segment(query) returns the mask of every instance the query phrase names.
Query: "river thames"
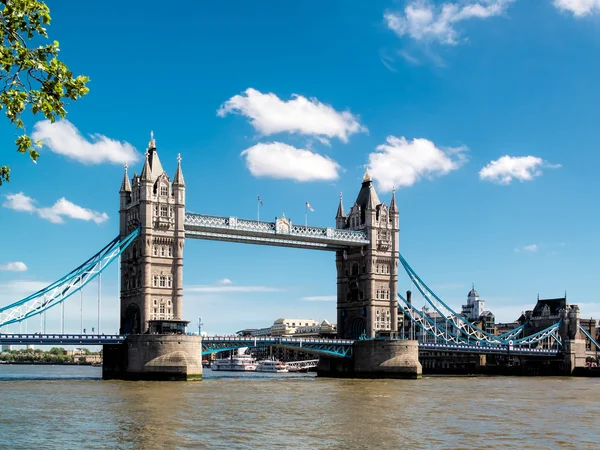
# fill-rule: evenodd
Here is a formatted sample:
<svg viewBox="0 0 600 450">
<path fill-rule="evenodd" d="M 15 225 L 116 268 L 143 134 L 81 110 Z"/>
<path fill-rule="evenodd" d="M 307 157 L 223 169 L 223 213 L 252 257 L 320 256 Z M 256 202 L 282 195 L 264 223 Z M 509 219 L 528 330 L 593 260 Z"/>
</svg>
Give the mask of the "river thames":
<svg viewBox="0 0 600 450">
<path fill-rule="evenodd" d="M 0 365 L 0 448 L 21 449 L 39 448 L 50 449 L 111 448 L 127 449 L 184 448 L 232 449 L 263 448 L 333 449 L 468 448 L 572 449 L 595 448 L 599 445 L 600 379 L 572 378 L 476 377 L 425 377 L 420 380 L 346 380 L 317 378 L 312 375 L 214 373 L 207 368 L 203 382 L 129 382 L 100 380 L 101 368 L 81 366 L 46 366 Z"/>
</svg>

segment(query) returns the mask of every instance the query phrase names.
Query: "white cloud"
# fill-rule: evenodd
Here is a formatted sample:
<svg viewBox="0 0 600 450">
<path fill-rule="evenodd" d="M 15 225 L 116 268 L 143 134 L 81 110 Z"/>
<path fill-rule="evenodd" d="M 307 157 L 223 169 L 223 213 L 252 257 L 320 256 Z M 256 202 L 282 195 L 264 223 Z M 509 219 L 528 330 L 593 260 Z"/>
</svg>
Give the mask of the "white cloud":
<svg viewBox="0 0 600 450">
<path fill-rule="evenodd" d="M 588 15 L 594 13 L 600 12 L 600 0 L 555 0 L 553 3 L 555 7 L 561 10 L 571 12 L 576 17 L 583 17 Z"/>
<path fill-rule="evenodd" d="M 385 191 L 389 191 L 395 186 L 410 186 L 423 178 L 432 178 L 446 174 L 461 167 L 467 160 L 465 153 L 467 147 L 440 149 L 432 142 L 423 138 L 418 138 L 408 141 L 403 137 L 387 136 L 386 143 L 377 147 L 377 152 L 370 153 L 368 165 L 373 178 L 377 181 L 380 188 Z"/>
<path fill-rule="evenodd" d="M 6 200 L 2 204 L 3 207 L 19 211 L 33 212 L 37 209 L 34 204 L 36 202 L 30 197 L 26 196 L 23 192 L 21 192 L 14 194 L 9 194 L 5 195 Z"/>
<path fill-rule="evenodd" d="M 26 272 L 28 269 L 25 263 L 18 261 L 14 262 L 9 262 L 4 264 L 0 264 L 0 271 Z"/>
<path fill-rule="evenodd" d="M 15 280 L 0 284 L 0 305 L 4 306 L 34 293 L 48 286 L 50 283 L 44 281 L 26 280 Z"/>
<path fill-rule="evenodd" d="M 562 166 L 545 163 L 541 158 L 532 156 L 516 157 L 506 155 L 496 160 L 491 162 L 479 171 L 479 175 L 480 179 L 490 181 L 499 184 L 510 184 L 513 179 L 521 181 L 529 181 L 542 174 L 542 168 L 558 168 Z"/>
<path fill-rule="evenodd" d="M 526 245 L 522 247 L 519 247 L 515 248 L 515 252 L 517 252 L 517 253 L 522 251 L 532 253 L 532 252 L 536 252 L 538 249 L 538 245 L 536 244 L 529 244 L 531 245 Z"/>
<path fill-rule="evenodd" d="M 459 22 L 471 19 L 485 19 L 503 14 L 507 8 L 514 0 L 482 0 L 476 1 L 470 0 L 453 3 L 447 3 L 437 6 L 431 1 L 425 0 L 414 0 L 407 5 L 403 12 L 394 12 L 388 11 L 384 15 L 385 24 L 400 37 L 407 35 L 416 40 L 429 42 L 434 41 L 449 45 L 456 45 L 459 41 L 459 32 L 454 28 Z"/>
<path fill-rule="evenodd" d="M 84 208 L 71 202 L 64 198 L 59 199 L 53 206 L 39 208 L 35 206 L 36 201 L 22 192 L 15 194 L 9 194 L 5 195 L 6 199 L 1 206 L 18 211 L 33 212 L 37 213 L 40 217 L 54 223 L 64 223 L 64 218 L 69 218 L 87 221 L 92 221 L 98 224 L 102 223 L 108 220 L 108 215 L 103 212 L 101 213 L 90 209 Z"/>
<path fill-rule="evenodd" d="M 245 286 L 223 285 L 197 285 L 195 286 L 191 286 L 183 288 L 185 292 L 194 293 L 222 293 L 224 292 L 235 293 L 268 292 L 279 292 L 283 289 L 273 287 L 265 286 Z"/>
<path fill-rule="evenodd" d="M 217 282 L 217 284 L 222 285 L 229 285 L 233 284 L 232 280 L 231 280 L 227 278 L 223 278 Z"/>
<path fill-rule="evenodd" d="M 338 300 L 336 295 L 330 295 L 328 296 L 312 296 L 302 297 L 301 300 L 306 301 L 325 302 L 334 301 Z"/>
<path fill-rule="evenodd" d="M 75 126 L 67 120 L 62 120 L 51 123 L 48 119 L 36 123 L 32 134 L 32 138 L 41 142 L 52 151 L 85 164 L 118 163 L 134 162 L 140 160 L 140 155 L 132 145 L 126 142 L 120 142 L 99 134 L 91 134 L 89 140 L 82 136 Z"/>
<path fill-rule="evenodd" d="M 335 161 L 306 149 L 301 149 L 279 142 L 259 143 L 245 150 L 240 154 L 246 157 L 246 164 L 253 176 L 260 177 L 268 177 L 280 179 L 291 179 L 303 182 L 310 181 L 317 181 L 334 180 L 338 178 L 339 165 Z"/>
<path fill-rule="evenodd" d="M 336 137 L 346 143 L 350 135 L 367 130 L 359 122 L 357 117 L 348 111 L 340 112 L 314 98 L 308 99 L 302 96 L 294 94 L 292 99 L 287 101 L 282 100 L 273 93 L 264 94 L 254 88 L 248 88 L 243 95 L 235 95 L 221 105 L 217 112 L 218 116 L 223 117 L 229 114 L 240 114 L 249 118 L 252 126 L 263 135 L 270 135 L 282 132 L 296 133 L 318 137 L 325 139 Z"/>
</svg>

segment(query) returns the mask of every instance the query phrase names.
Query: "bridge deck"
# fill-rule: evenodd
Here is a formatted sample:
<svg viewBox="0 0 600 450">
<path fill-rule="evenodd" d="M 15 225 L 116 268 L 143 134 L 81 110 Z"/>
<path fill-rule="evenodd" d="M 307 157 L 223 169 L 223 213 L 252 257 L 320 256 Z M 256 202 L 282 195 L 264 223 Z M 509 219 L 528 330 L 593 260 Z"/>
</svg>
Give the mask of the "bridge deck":
<svg viewBox="0 0 600 450">
<path fill-rule="evenodd" d="M 351 357 L 354 340 L 287 337 L 250 337 L 228 336 L 209 336 L 202 339 L 203 354 L 215 353 L 244 347 L 273 346 L 289 347 L 301 349 L 309 353 L 322 354 L 340 357 Z M 125 335 L 54 334 L 6 334 L 0 334 L 0 344 L 9 345 L 94 345 L 121 344 L 127 339 Z M 515 354 L 529 356 L 557 356 L 560 352 L 555 349 L 542 349 L 503 345 L 491 346 L 427 343 L 419 343 L 419 351 L 438 351 L 462 353 L 493 354 Z"/>
<path fill-rule="evenodd" d="M 255 221 L 233 217 L 218 217 L 186 212 L 184 225 L 186 233 L 186 237 L 199 239 L 225 241 L 267 245 L 335 251 L 350 247 L 359 247 L 369 244 L 368 236 L 365 232 L 321 227 L 295 225 L 284 219 L 278 219 L 274 222 Z"/>
<path fill-rule="evenodd" d="M 0 334 L 0 344 L 11 345 L 77 345 L 81 344 L 90 345 L 120 344 L 124 342 L 126 336 L 122 335 L 104 335 L 72 334 Z"/>
</svg>

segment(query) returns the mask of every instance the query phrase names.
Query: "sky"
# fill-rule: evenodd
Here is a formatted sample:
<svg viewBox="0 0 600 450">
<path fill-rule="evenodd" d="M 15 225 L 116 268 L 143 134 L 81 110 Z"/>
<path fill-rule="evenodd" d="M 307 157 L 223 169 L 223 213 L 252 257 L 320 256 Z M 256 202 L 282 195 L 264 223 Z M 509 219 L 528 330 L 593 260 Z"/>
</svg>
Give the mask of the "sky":
<svg viewBox="0 0 600 450">
<path fill-rule="evenodd" d="M 599 192 L 598 109 L 600 102 L 600 0 L 322 1 L 153 2 L 49 2 L 53 19 L 47 33 L 60 42 L 61 58 L 74 73 L 90 76 L 89 95 L 67 107 L 67 120 L 51 124 L 38 117 L 26 117 L 27 130 L 44 143 L 37 165 L 14 151 L 14 128 L 1 121 L 2 163 L 12 166 L 12 181 L 0 187 L 0 305 L 7 305 L 58 279 L 100 249 L 118 234 L 119 189 L 126 161 L 130 172 L 139 172 L 152 129 L 162 164 L 172 178 L 179 153 L 187 189 L 186 210 L 206 214 L 256 219 L 258 195 L 262 198 L 261 220 L 284 215 L 303 223 L 306 201 L 313 205 L 307 221 L 315 226 L 334 226 L 340 191 L 347 210 L 352 206 L 367 167 L 382 201 L 389 202 L 394 187 L 399 208 L 401 253 L 424 281 L 456 310 L 464 303 L 472 282 L 498 321 L 511 321 L 541 298 L 566 297 L 581 308 L 582 317 L 600 317 L 595 279 L 600 269 L 597 200 Z M 184 252 L 184 315 L 194 330 L 200 317 L 207 333 L 232 333 L 242 328 L 270 326 L 278 316 L 336 321 L 334 253 L 187 239 Z M 102 276 L 101 332 L 118 332 L 117 265 Z M 97 283 L 83 289 L 83 327 L 97 326 Z M 65 331 L 80 330 L 79 294 L 65 301 Z M 47 313 L 46 331 L 60 331 L 60 307 Z M 39 332 L 40 320 L 34 317 L 20 328 Z M 400 273 L 399 291 L 412 289 L 407 275 Z"/>
</svg>

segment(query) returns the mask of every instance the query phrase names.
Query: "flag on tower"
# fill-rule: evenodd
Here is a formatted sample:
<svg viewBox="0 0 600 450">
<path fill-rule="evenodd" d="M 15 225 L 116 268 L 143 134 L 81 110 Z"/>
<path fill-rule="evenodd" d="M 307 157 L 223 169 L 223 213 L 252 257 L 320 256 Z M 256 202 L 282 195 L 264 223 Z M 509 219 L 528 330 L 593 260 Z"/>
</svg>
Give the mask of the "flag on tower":
<svg viewBox="0 0 600 450">
<path fill-rule="evenodd" d="M 306 206 L 309 210 L 314 212 L 314 209 L 313 208 L 307 200 L 306 202 Z"/>
<path fill-rule="evenodd" d="M 261 206 L 265 206 L 264 205 L 259 195 L 258 198 L 258 202 Z"/>
</svg>

